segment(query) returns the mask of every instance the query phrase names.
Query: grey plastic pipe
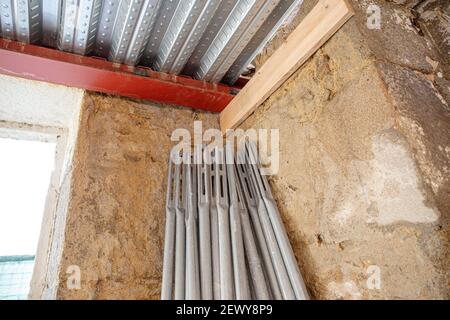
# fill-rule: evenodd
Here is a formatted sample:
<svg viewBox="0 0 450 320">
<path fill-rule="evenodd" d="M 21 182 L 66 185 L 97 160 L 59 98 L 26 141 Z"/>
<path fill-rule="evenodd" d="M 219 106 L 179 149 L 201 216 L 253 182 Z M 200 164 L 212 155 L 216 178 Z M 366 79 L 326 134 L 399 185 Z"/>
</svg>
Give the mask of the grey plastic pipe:
<svg viewBox="0 0 450 320">
<path fill-rule="evenodd" d="M 261 175 L 260 171 L 257 165 L 258 163 L 256 156 L 256 146 L 251 143 L 247 143 L 247 151 L 250 157 L 251 162 L 254 163 L 251 167 L 258 186 L 270 220 L 273 227 L 278 244 L 294 291 L 296 299 L 305 300 L 309 300 L 310 298 L 303 279 L 299 270 L 297 262 L 289 240 L 287 234 L 271 192 L 270 187 L 265 176 Z"/>
<path fill-rule="evenodd" d="M 211 241 L 210 202 L 211 193 L 210 166 L 202 161 L 203 150 L 199 145 L 196 150 L 197 164 L 197 185 L 199 225 L 200 270 L 201 286 L 201 298 L 204 300 L 213 300 L 212 279 L 212 264 Z"/>
<path fill-rule="evenodd" d="M 226 154 L 226 158 L 227 162 L 226 167 L 228 181 L 230 205 L 229 207 L 232 257 L 234 278 L 235 296 L 237 300 L 251 300 L 251 295 L 247 271 L 241 220 L 241 214 L 242 210 L 245 210 L 245 205 L 242 201 L 242 196 L 238 195 L 237 186 L 238 183 L 234 166 L 234 155 L 230 145 L 227 145 Z"/>
<path fill-rule="evenodd" d="M 185 184 L 186 164 L 175 164 L 175 176 L 176 190 L 175 194 L 176 216 L 176 220 L 175 257 L 175 285 L 174 296 L 175 300 L 185 300 L 185 275 L 186 271 L 185 256 L 186 252 L 185 243 L 185 213 L 186 211 Z"/>
<path fill-rule="evenodd" d="M 295 300 L 295 295 L 291 285 L 289 277 L 277 241 L 269 216 L 267 211 L 254 173 L 250 164 L 247 164 L 248 166 L 249 175 L 253 185 L 255 186 L 257 206 L 258 206 L 258 211 L 261 223 L 272 260 L 273 266 L 275 270 L 283 300 Z"/>
<path fill-rule="evenodd" d="M 221 300 L 220 281 L 220 268 L 219 245 L 219 235 L 218 214 L 217 207 L 216 198 L 215 194 L 216 182 L 214 158 L 214 149 L 211 156 L 212 161 L 210 167 L 211 177 L 211 198 L 210 211 L 211 233 L 212 260 L 213 292 L 213 296 L 214 300 Z"/>
<path fill-rule="evenodd" d="M 185 166 L 186 170 L 186 184 L 187 204 L 186 227 L 186 300 L 199 300 L 201 296 L 200 291 L 199 259 L 198 254 L 197 221 L 198 223 L 197 208 L 197 195 L 196 180 L 197 176 L 196 171 L 196 166 L 193 164 L 189 164 Z"/>
<path fill-rule="evenodd" d="M 246 155 L 245 150 L 240 150 L 238 153 L 238 165 L 237 163 L 238 174 L 246 203 L 253 225 L 259 249 L 260 250 L 265 272 L 269 282 L 272 296 L 271 298 L 275 300 L 279 300 L 283 299 L 271 257 L 263 230 L 258 212 L 257 201 L 257 195 L 249 175 L 247 166 L 246 165 Z"/>
<path fill-rule="evenodd" d="M 170 155 L 168 168 L 168 183 L 166 199 L 166 214 L 165 237 L 164 247 L 163 268 L 161 295 L 161 300 L 171 300 L 172 298 L 173 279 L 174 267 L 174 258 L 175 236 L 175 222 L 176 218 L 175 199 L 175 191 L 174 174 L 175 166 Z"/>
<path fill-rule="evenodd" d="M 267 210 L 262 199 L 258 199 L 258 211 L 260 218 L 261 223 L 266 239 L 271 256 L 273 264 L 282 296 L 283 300 L 295 300 L 295 295 L 291 285 L 288 273 L 282 257 L 280 249 L 278 245 L 276 236 L 271 223 Z"/>
<path fill-rule="evenodd" d="M 220 286 L 221 300 L 230 300 L 234 299 L 233 271 L 232 264 L 231 241 L 229 215 L 229 209 L 228 188 L 224 150 L 222 148 L 216 147 L 215 152 L 215 175 L 216 179 L 215 190 L 215 195 L 216 199 L 218 220 L 219 242 L 220 280 Z"/>
<path fill-rule="evenodd" d="M 247 264 L 251 281 L 249 285 L 252 298 L 260 300 L 270 300 L 270 288 L 265 278 L 263 264 L 258 253 L 257 243 L 255 239 L 247 209 L 245 205 L 245 198 L 243 194 L 241 184 L 237 178 L 235 183 L 238 200 L 238 206 L 242 224 L 242 228 L 245 251 L 247 259 Z M 235 177 L 239 176 L 236 166 L 232 166 Z"/>
</svg>

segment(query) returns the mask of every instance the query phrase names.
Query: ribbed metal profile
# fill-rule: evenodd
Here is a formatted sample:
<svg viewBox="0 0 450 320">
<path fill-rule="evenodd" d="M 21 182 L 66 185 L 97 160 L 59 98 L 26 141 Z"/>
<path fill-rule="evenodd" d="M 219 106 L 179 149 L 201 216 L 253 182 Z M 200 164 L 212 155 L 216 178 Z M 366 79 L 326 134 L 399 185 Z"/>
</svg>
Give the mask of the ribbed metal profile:
<svg viewBox="0 0 450 320">
<path fill-rule="evenodd" d="M 42 19 L 41 8 L 42 4 L 41 0 L 0 0 L 0 14 L 1 18 L 0 21 L 2 37 L 8 39 L 15 40 L 26 43 L 39 43 L 42 39 Z"/>
<path fill-rule="evenodd" d="M 96 55 L 118 63 L 148 66 L 158 71 L 174 74 L 182 74 L 213 83 L 222 82 L 232 85 L 270 39 L 292 10 L 300 5 L 303 0 L 0 0 L 0 37 L 27 43 L 39 44 L 82 55 Z"/>
</svg>

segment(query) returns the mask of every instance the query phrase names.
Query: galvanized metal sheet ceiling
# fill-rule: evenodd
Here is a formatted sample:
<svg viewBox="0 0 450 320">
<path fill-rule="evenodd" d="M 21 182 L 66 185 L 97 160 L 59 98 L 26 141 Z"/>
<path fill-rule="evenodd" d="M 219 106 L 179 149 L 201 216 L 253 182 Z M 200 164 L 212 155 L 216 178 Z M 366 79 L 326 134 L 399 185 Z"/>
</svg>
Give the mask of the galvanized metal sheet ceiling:
<svg viewBox="0 0 450 320">
<path fill-rule="evenodd" d="M 233 84 L 273 35 L 289 14 L 301 4 L 302 0 L 0 0 L 0 36 L 27 43 L 39 44 L 82 55 L 96 55 L 114 62 L 151 67 L 158 71 L 174 74 L 182 74 L 213 83 L 220 82 Z"/>
</svg>

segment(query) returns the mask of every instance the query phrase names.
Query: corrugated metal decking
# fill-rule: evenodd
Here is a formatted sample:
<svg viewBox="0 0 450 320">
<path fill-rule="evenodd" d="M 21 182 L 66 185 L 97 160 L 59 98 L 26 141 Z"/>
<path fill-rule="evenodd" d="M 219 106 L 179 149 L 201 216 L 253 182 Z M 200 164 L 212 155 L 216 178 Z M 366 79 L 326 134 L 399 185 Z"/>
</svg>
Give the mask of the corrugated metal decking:
<svg viewBox="0 0 450 320">
<path fill-rule="evenodd" d="M 5 38 L 23 42 L 42 45 L 81 55 L 96 55 L 118 63 L 147 66 L 162 72 L 188 75 L 200 80 L 216 83 L 221 81 L 228 84 L 233 84 L 262 48 L 273 35 L 289 13 L 301 4 L 302 0 L 56 0 L 0 0 L 0 35 Z"/>
</svg>

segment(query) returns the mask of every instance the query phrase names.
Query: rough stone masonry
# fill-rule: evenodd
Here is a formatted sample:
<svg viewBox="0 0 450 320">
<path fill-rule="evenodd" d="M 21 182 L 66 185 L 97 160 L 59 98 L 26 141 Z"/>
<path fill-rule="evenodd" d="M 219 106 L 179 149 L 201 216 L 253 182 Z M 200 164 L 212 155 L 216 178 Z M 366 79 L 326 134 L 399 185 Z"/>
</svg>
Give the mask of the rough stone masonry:
<svg viewBox="0 0 450 320">
<path fill-rule="evenodd" d="M 449 297 L 449 274 L 448 221 L 450 210 L 450 75 L 449 71 L 450 43 L 450 4 L 446 1 L 349 1 L 357 14 L 243 124 L 243 128 L 280 128 L 281 143 L 280 172 L 270 180 L 307 284 L 315 298 L 326 299 L 398 299 L 445 299 Z M 255 63 L 258 68 L 318 1 L 304 1 L 303 9 L 276 37 Z M 367 27 L 368 6 L 375 4 L 381 9 L 381 28 L 373 31 Z M 380 277 L 379 287 L 373 288 L 369 279 L 378 269 Z"/>
</svg>

